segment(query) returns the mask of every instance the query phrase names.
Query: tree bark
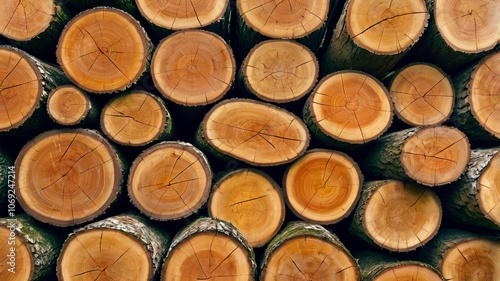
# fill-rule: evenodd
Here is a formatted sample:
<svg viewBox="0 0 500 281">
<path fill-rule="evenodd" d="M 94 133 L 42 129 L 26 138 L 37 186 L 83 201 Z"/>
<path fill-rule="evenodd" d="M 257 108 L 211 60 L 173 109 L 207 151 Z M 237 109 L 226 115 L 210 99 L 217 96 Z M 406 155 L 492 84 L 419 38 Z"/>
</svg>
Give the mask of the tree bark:
<svg viewBox="0 0 500 281">
<path fill-rule="evenodd" d="M 256 267 L 254 252 L 242 236 L 231 223 L 215 219 L 207 218 L 199 218 L 182 230 L 174 237 L 170 246 L 163 265 L 161 280 L 233 280 L 237 281 L 244 280 L 254 280 Z"/>
<path fill-rule="evenodd" d="M 429 15 L 424 0 L 412 1 L 400 1 L 396 3 L 390 0 L 376 1 L 349 0 L 345 3 L 343 11 L 335 28 L 332 39 L 322 59 L 322 72 L 326 74 L 339 70 L 350 69 L 363 71 L 371 74 L 380 79 L 388 73 L 421 36 L 425 29 Z"/>
<path fill-rule="evenodd" d="M 64 243 L 57 264 L 57 275 L 59 280 L 72 280 L 79 278 L 78 280 L 97 280 L 101 278 L 108 280 L 151 280 L 160 268 L 163 256 L 166 252 L 169 239 L 165 232 L 156 228 L 141 217 L 132 213 L 126 213 L 95 222 L 75 230 Z"/>
<path fill-rule="evenodd" d="M 16 159 L 15 166 L 17 175 L 16 184 L 16 191 L 18 202 L 26 212 L 40 221 L 59 226 L 71 226 L 89 221 L 102 214 L 116 198 L 120 190 L 124 170 L 122 162 L 113 147 L 97 132 L 86 129 L 62 129 L 47 131 L 25 144 Z"/>
<path fill-rule="evenodd" d="M 226 175 L 215 184 L 208 203 L 208 210 L 210 217 L 221 219 L 232 223 L 247 241 L 250 247 L 262 247 L 278 232 L 285 218 L 285 208 L 284 201 L 281 189 L 275 181 L 268 175 L 260 170 L 252 169 L 238 169 Z"/>
<path fill-rule="evenodd" d="M 354 208 L 359 198 L 363 181 L 363 176 L 358 166 L 351 157 L 343 153 L 331 150 L 321 149 L 314 149 L 309 151 L 303 156 L 290 165 L 283 175 L 283 185 L 285 192 L 286 201 L 290 209 L 299 217 L 309 223 L 326 224 L 334 224 L 348 216 Z"/>
<path fill-rule="evenodd" d="M 261 267 L 261 271 L 260 280 L 314 280 L 318 279 L 327 280 L 359 280 L 359 268 L 356 261 L 335 234 L 330 232 L 321 226 L 298 221 L 288 224 L 274 239 L 270 241 L 266 249 Z"/>
<path fill-rule="evenodd" d="M 129 196 L 133 204 L 144 214 L 153 219 L 160 220 L 174 220 L 187 217 L 197 212 L 208 200 L 212 181 L 212 174 L 210 166 L 204 154 L 191 144 L 182 142 L 161 142 L 143 151 L 131 165 L 127 186 Z"/>
<path fill-rule="evenodd" d="M 418 184 L 391 180 L 373 181 L 365 182 L 360 200 L 355 210 L 350 226 L 350 232 L 361 238 L 370 244 L 381 247 L 387 250 L 398 252 L 407 252 L 422 246 L 434 237 L 440 228 L 442 207 L 438 196 L 430 189 Z"/>
<path fill-rule="evenodd" d="M 68 84 L 56 87 L 53 91 L 49 93 L 47 100 L 47 110 L 48 114 L 55 123 L 65 126 L 80 126 L 89 127 L 98 123 L 99 114 L 100 110 L 87 94 L 73 85 Z"/>
</svg>

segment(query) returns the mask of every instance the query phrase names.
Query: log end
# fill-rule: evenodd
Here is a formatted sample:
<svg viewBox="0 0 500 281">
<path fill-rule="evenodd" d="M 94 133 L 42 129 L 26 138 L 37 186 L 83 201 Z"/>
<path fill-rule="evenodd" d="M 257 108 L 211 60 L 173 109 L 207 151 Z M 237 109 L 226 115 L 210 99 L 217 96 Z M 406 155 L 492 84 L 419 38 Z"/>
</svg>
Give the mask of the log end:
<svg viewBox="0 0 500 281">
<path fill-rule="evenodd" d="M 3 280 L 31 280 L 34 273 L 35 266 L 32 254 L 27 244 L 21 236 L 16 231 L 16 223 L 14 219 L 6 225 L 0 225 L 0 254 L 3 260 L 2 269 L 0 272 L 0 278 Z"/>
<path fill-rule="evenodd" d="M 498 153 L 493 156 L 488 165 L 482 172 L 482 173 L 478 180 L 477 185 L 478 192 L 476 196 L 479 207 L 484 216 L 494 222 L 500 228 L 500 204 L 497 202 L 500 202 L 500 154 Z"/>
<path fill-rule="evenodd" d="M 80 123 L 87 115 L 91 107 L 90 101 L 87 96 L 79 89 L 71 85 L 64 85 L 57 88 L 49 94 L 47 101 L 47 110 L 49 115 L 56 123 L 69 126 Z"/>
<path fill-rule="evenodd" d="M 28 41 L 46 30 L 52 22 L 55 12 L 55 1 L 51 0 L 35 0 L 25 1 L 21 4 L 18 0 L 5 0 L 2 4 L 2 8 L 0 11 L 0 34 L 10 39 L 18 41 Z"/>
</svg>

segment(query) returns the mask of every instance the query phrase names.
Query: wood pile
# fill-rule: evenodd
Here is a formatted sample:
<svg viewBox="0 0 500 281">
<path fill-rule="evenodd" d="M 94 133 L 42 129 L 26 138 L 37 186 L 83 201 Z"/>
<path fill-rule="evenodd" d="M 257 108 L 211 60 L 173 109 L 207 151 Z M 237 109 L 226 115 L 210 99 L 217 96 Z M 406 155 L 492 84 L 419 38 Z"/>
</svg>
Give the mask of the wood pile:
<svg viewBox="0 0 500 281">
<path fill-rule="evenodd" d="M 168 1 L 164 0 L 3 0 L 0 4 L 0 261 L 0 280 L 429 280 L 500 281 L 500 44 L 500 2 L 488 0 L 292 0 L 285 1 L 245 0 Z"/>
</svg>

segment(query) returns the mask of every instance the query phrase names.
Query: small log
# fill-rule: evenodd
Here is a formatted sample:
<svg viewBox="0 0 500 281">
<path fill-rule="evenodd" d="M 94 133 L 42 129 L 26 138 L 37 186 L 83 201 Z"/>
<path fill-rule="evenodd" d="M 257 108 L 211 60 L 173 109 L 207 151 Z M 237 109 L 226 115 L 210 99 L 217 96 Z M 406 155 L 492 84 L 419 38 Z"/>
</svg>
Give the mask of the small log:
<svg viewBox="0 0 500 281">
<path fill-rule="evenodd" d="M 445 280 L 467 281 L 496 280 L 500 279 L 500 264 L 498 260 L 500 256 L 500 241 L 497 237 L 484 236 L 469 232 L 450 229 L 441 229 L 437 236 L 428 244 L 424 247 L 420 253 L 420 259 L 437 268 L 442 274 Z"/>
<path fill-rule="evenodd" d="M 425 63 L 415 63 L 406 66 L 394 73 L 390 80 L 389 92 L 394 106 L 394 110 L 399 119 L 412 126 L 426 126 L 439 125 L 447 121 L 453 111 L 455 98 L 454 89 L 449 77 L 437 66 Z"/>
<path fill-rule="evenodd" d="M 273 237 L 277 234 L 285 218 L 285 209 L 282 191 L 276 182 L 268 175 L 260 170 L 252 169 L 238 169 L 226 175 L 215 184 L 208 203 L 209 216 L 223 220 L 228 221 L 234 225 L 246 240 L 251 247 L 260 247 L 264 245 Z"/>
<path fill-rule="evenodd" d="M 157 141 L 165 140 L 171 137 L 172 133 L 172 120 L 165 104 L 160 98 L 148 92 L 139 90 L 123 93 L 115 97 L 105 104 L 101 112 L 100 125 L 103 132 L 109 139 L 121 145 L 130 146 L 142 146 Z"/>
<path fill-rule="evenodd" d="M 401 280 L 424 281 L 445 281 L 439 271 L 435 268 L 425 263 L 414 260 L 403 260 L 401 261 L 393 257 L 373 251 L 363 250 L 352 254 L 356 257 L 361 271 L 361 277 L 360 281 L 396 281 Z"/>
<path fill-rule="evenodd" d="M 232 99 L 220 102 L 206 114 L 198 129 L 197 136 L 197 141 L 200 145 L 216 155 L 223 158 L 229 156 L 256 166 L 270 166 L 288 163 L 294 160 L 303 154 L 309 145 L 309 135 L 306 125 L 295 115 L 273 105 L 252 100 L 240 99 Z"/>
<path fill-rule="evenodd" d="M 343 280 L 348 281 L 355 280 L 359 280 L 360 275 L 359 268 L 356 261 L 335 234 L 330 232 L 321 226 L 298 221 L 288 224 L 267 246 L 261 266 L 260 280 Z"/>
<path fill-rule="evenodd" d="M 205 105 L 221 99 L 232 86 L 235 76 L 236 66 L 231 47 L 217 34 L 201 30 L 189 30 L 177 32 L 163 39 L 158 45 L 153 56 L 151 66 L 151 73 L 154 84 L 164 97 L 176 103 L 187 106 Z"/>
<path fill-rule="evenodd" d="M 467 134 L 470 140 L 475 143 L 483 144 L 483 146 L 494 144 L 500 144 L 500 103 L 500 83 L 498 83 L 498 76 L 500 72 L 500 52 L 496 52 L 486 57 L 481 61 L 453 77 L 453 82 L 456 93 L 455 109 L 451 118 L 454 125 Z"/>
<path fill-rule="evenodd" d="M 288 40 L 266 40 L 255 46 L 246 57 L 242 65 L 239 76 L 240 82 L 246 90 L 252 93 L 259 98 L 268 102 L 284 103 L 297 100 L 309 93 L 316 84 L 319 70 L 318 62 L 314 54 L 305 46 L 296 42 Z"/>
<path fill-rule="evenodd" d="M 123 168 L 121 161 L 116 152 L 100 134 L 94 131 L 85 129 L 63 129 L 44 132 L 24 145 L 16 159 L 15 165 L 17 176 L 15 188 L 19 203 L 26 212 L 38 220 L 57 226 L 67 226 L 74 225 L 89 221 L 103 213 L 116 198 L 121 186 Z"/>
<path fill-rule="evenodd" d="M 365 182 L 359 203 L 356 208 L 350 226 L 350 231 L 370 244 L 395 252 L 407 252 L 422 246 L 434 237 L 440 228 L 442 213 L 441 204 L 439 198 L 431 189 L 415 183 L 403 182 L 395 180 L 385 180 Z"/>
<path fill-rule="evenodd" d="M 46 229 L 33 218 L 26 214 L 22 214 L 17 216 L 0 219 L 0 242 L 1 240 L 0 254 L 2 257 L 2 264 L 0 274 L 1 280 L 47 280 L 55 272 L 54 268 L 63 241 L 53 233 Z"/>
<path fill-rule="evenodd" d="M 407 0 L 395 2 L 391 0 L 368 0 L 350 0 L 345 3 L 343 11 L 337 23 L 330 43 L 322 59 L 323 74 L 340 70 L 349 69 L 360 70 L 371 74 L 380 79 L 385 76 L 408 51 L 424 32 L 429 16 L 424 0 Z"/>
<path fill-rule="evenodd" d="M 331 224 L 336 223 L 348 216 L 354 208 L 359 198 L 363 181 L 363 177 L 359 168 L 352 158 L 343 153 L 335 151 L 323 149 L 315 149 L 307 152 L 288 167 L 283 176 L 283 186 L 286 194 L 285 198 L 288 205 L 295 215 L 309 223 L 326 224 Z"/>
<path fill-rule="evenodd" d="M 131 165 L 127 186 L 129 196 L 133 204 L 144 214 L 153 219 L 162 220 L 173 220 L 187 217 L 196 212 L 205 204 L 209 196 L 212 179 L 212 174 L 208 161 L 202 152 L 189 143 L 179 142 L 161 142 L 143 151 Z"/>
<path fill-rule="evenodd" d="M 124 90 L 136 82 L 148 68 L 148 63 L 152 50 L 152 45 L 146 33 L 137 21 L 127 13 L 117 9 L 108 7 L 98 7 L 84 11 L 79 14 L 68 23 L 61 34 L 56 51 L 57 60 L 66 74 L 77 86 L 86 91 L 100 94 L 117 92 Z"/>
<path fill-rule="evenodd" d="M 256 264 L 253 250 L 232 224 L 220 220 L 208 218 L 199 218 L 182 230 L 174 237 L 170 246 L 163 265 L 161 280 L 216 280 L 253 281 L 255 277 Z"/>
<path fill-rule="evenodd" d="M 475 149 L 471 151 L 471 158 L 465 172 L 460 179 L 445 188 L 436 190 L 443 199 L 442 201 L 445 212 L 445 217 L 457 222 L 475 226 L 484 227 L 500 230 L 500 191 L 500 153 L 499 155 L 500 147 L 488 149 Z"/>
<path fill-rule="evenodd" d="M 465 170 L 470 158 L 470 146 L 466 135 L 456 128 L 443 126 L 434 126 L 432 127 L 415 127 L 391 133 L 383 136 L 379 138 L 361 163 L 362 170 L 374 177 L 391 179 L 415 181 L 421 184 L 429 186 L 437 186 L 447 184 L 458 179 Z"/>
<path fill-rule="evenodd" d="M 132 281 L 151 280 L 160 269 L 162 257 L 166 252 L 169 239 L 166 233 L 156 228 L 143 218 L 132 213 L 126 213 L 95 222 L 75 230 L 65 242 L 62 249 L 57 262 L 57 276 L 59 280 L 128 280 Z"/>
<path fill-rule="evenodd" d="M 324 142 L 336 146 L 342 146 L 367 143 L 381 136 L 390 126 L 393 116 L 392 104 L 387 90 L 380 81 L 368 74 L 355 71 L 340 71 L 328 75 L 319 82 L 306 102 L 303 111 L 304 121 L 315 135 Z"/>
<path fill-rule="evenodd" d="M 47 100 L 47 111 L 52 120 L 56 123 L 66 126 L 73 126 L 77 125 L 82 126 L 87 126 L 98 122 L 96 122 L 99 117 L 99 109 L 86 93 L 73 85 L 68 84 L 59 86 L 49 93 Z"/>
</svg>

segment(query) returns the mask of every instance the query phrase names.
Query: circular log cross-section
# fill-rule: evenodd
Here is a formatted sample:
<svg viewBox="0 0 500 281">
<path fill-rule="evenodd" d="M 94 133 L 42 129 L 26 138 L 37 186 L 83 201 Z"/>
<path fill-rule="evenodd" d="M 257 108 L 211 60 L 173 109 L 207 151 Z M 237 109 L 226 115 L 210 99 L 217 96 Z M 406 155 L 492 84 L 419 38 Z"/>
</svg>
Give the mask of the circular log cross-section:
<svg viewBox="0 0 500 281">
<path fill-rule="evenodd" d="M 61 34 L 56 52 L 58 62 L 68 77 L 79 87 L 86 91 L 97 93 L 108 93 L 117 92 L 125 89 L 137 81 L 146 69 L 150 52 L 149 39 L 139 23 L 130 15 L 120 10 L 112 8 L 99 7 L 82 12 L 71 20 Z"/>
<path fill-rule="evenodd" d="M 261 99 L 270 102 L 276 102 L 281 103 L 293 101 L 299 99 L 307 94 L 315 85 L 319 70 L 319 66 L 315 55 L 306 47 L 294 41 L 278 40 L 268 40 L 256 45 L 250 52 L 243 63 L 242 72 L 244 83 L 247 89 Z"/>
<path fill-rule="evenodd" d="M 486 218 L 490 219 L 492 221 L 500 228 L 500 204 L 497 202 L 500 202 L 500 153 L 497 152 L 491 159 L 487 167 L 482 171 L 481 175 L 478 180 L 476 187 L 478 191 L 477 198 L 477 202 L 482 214 L 484 214 Z"/>
<path fill-rule="evenodd" d="M 266 36 L 273 38 L 291 39 L 304 37 L 321 28 L 326 20 L 329 8 L 329 2 L 325 0 L 317 1 L 302 0 L 296 1 L 273 1 L 261 0 L 257 1 L 251 0 L 238 0 L 237 5 L 238 11 L 245 23 L 256 31 Z"/>
<path fill-rule="evenodd" d="M 20 235 L 15 232 L 16 222 L 14 221 L 4 225 L 0 225 L 0 252 L 2 259 L 2 264 L 0 274 L 1 280 L 9 281 L 26 280 L 33 280 L 34 269 L 35 265 L 33 257 L 28 245 Z"/>
<path fill-rule="evenodd" d="M 285 214 L 285 209 L 284 202 L 280 188 L 273 179 L 266 174 L 258 170 L 250 169 L 241 169 L 232 172 L 224 177 L 216 184 L 209 200 L 208 208 L 209 216 L 231 222 L 238 230 L 247 241 L 251 247 L 260 247 L 266 244 L 279 230 L 284 220 Z"/>
<path fill-rule="evenodd" d="M 139 146 L 147 144 L 155 140 L 168 138 L 171 135 L 172 123 L 169 113 L 164 103 L 161 99 L 150 93 L 143 91 L 133 91 L 127 93 L 121 94 L 109 101 L 102 110 L 101 115 L 101 128 L 105 135 L 115 142 L 122 145 L 133 146 Z"/>
<path fill-rule="evenodd" d="M 389 250 L 399 252 L 407 252 L 422 246 L 436 235 L 441 223 L 441 204 L 437 195 L 430 189 L 422 185 L 392 180 L 385 181 L 374 181 L 365 183 L 360 201 L 356 209 L 351 226 L 353 232 L 368 242 Z"/>
<path fill-rule="evenodd" d="M 212 175 L 208 162 L 203 153 L 190 144 L 178 142 L 163 142 L 149 148 L 141 153 L 131 165 L 127 187 L 129 195 L 133 203 L 144 214 L 154 219 L 163 220 L 170 220 L 184 218 L 197 211 L 208 200 L 212 179 Z"/>
<path fill-rule="evenodd" d="M 500 29 L 498 25 L 498 13 L 499 9 L 498 2 L 487 0 L 435 0 L 434 7 L 435 22 L 441 36 L 444 40 L 452 49 L 465 53 L 477 53 L 491 49 L 497 44 L 500 39 Z"/>
<path fill-rule="evenodd" d="M 94 131 L 82 129 L 50 130 L 38 136 L 23 147 L 16 160 L 17 179 L 16 184 L 16 193 L 18 197 L 18 201 L 25 211 L 40 221 L 59 226 L 66 226 L 73 225 L 88 221 L 103 213 L 116 198 L 121 182 L 122 168 L 121 163 L 116 153 L 103 137 Z"/>
<path fill-rule="evenodd" d="M 363 177 L 357 165 L 350 157 L 343 153 L 329 150 L 316 149 L 310 151 L 290 165 L 284 176 L 284 187 L 286 196 L 286 200 L 292 211 L 299 217 L 308 222 L 322 224 L 333 224 L 348 216 L 354 208 L 359 198 L 363 181 Z"/>
<path fill-rule="evenodd" d="M 393 113 L 392 106 L 389 95 L 386 89 L 378 80 L 367 74 L 353 71 L 340 71 L 331 74 L 322 79 L 318 84 L 311 95 L 305 107 L 305 116 L 310 115 L 311 119 L 308 124 L 315 133 L 322 134 L 339 141 L 354 144 L 362 144 L 375 139 L 385 132 L 392 122 Z"/>
<path fill-rule="evenodd" d="M 21 2 L 17 0 L 2 0 L 2 9 L 0 9 L 0 34 L 8 38 L 19 41 L 27 41 L 35 37 L 47 29 L 52 21 L 55 10 L 54 0 L 37 0 L 23 1 Z"/>
<path fill-rule="evenodd" d="M 43 91 L 41 74 L 35 63 L 24 54 L 13 49 L 0 47 L 0 131 L 8 131 L 21 125 L 32 115 L 40 100 Z"/>
<path fill-rule="evenodd" d="M 200 28 L 207 26 L 222 18 L 225 12 L 229 2 L 228 0 L 215 0 L 193 1 L 184 0 L 172 1 L 161 1 L 135 0 L 137 6 L 144 17 L 155 25 L 172 30 Z"/>
<path fill-rule="evenodd" d="M 50 117 L 57 123 L 63 125 L 74 125 L 80 123 L 88 114 L 91 108 L 91 104 L 88 96 L 79 89 L 70 85 L 64 85 L 57 88 L 49 94 L 47 101 L 47 110 Z"/>
<path fill-rule="evenodd" d="M 219 100 L 231 87 L 235 76 L 236 66 L 232 51 L 229 45 L 217 34 L 201 30 L 190 30 L 177 32 L 165 38 L 158 44 L 151 63 L 151 73 L 155 87 L 168 99 L 179 104 L 189 106 L 205 105 Z"/>
<path fill-rule="evenodd" d="M 296 116 L 273 105 L 245 99 L 234 99 L 221 102 L 212 108 L 205 117 L 200 127 L 201 131 L 198 135 L 198 140 L 205 143 L 209 147 L 213 147 L 217 154 L 229 155 L 235 158 L 256 166 L 272 166 L 287 163 L 292 161 L 304 153 L 309 143 L 309 135 L 306 125 Z"/>
<path fill-rule="evenodd" d="M 432 65 L 419 63 L 410 65 L 399 71 L 394 77 L 389 88 L 390 93 L 396 115 L 403 121 L 412 126 L 418 126 L 439 125 L 446 121 L 452 113 L 454 104 L 454 90 L 450 80 L 440 69 Z"/>
</svg>

